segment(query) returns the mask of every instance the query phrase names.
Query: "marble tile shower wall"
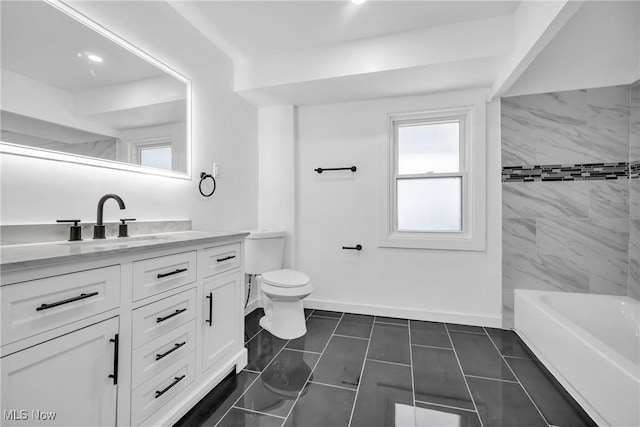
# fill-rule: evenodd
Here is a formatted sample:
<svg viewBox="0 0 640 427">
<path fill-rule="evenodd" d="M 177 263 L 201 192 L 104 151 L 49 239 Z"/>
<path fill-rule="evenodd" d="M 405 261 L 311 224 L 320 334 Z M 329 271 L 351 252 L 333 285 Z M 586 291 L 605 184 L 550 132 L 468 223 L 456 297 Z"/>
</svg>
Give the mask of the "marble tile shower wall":
<svg viewBox="0 0 640 427">
<path fill-rule="evenodd" d="M 629 179 L 629 211 L 630 219 L 629 242 L 629 296 L 640 300 L 640 179 Z M 632 171 L 640 172 L 640 79 L 632 84 L 630 92 L 629 161 Z"/>
<path fill-rule="evenodd" d="M 640 250 L 640 179 L 629 179 L 631 167 L 638 158 L 638 132 L 640 128 L 639 85 L 634 83 L 634 97 L 629 85 L 502 98 L 502 167 L 567 166 L 602 164 L 605 168 L 623 164 L 626 172 L 611 179 L 580 177 L 574 181 L 538 180 L 527 182 L 503 182 L 502 190 L 503 202 L 503 321 L 505 327 L 513 327 L 513 294 L 515 289 L 527 289 L 593 293 L 640 297 L 638 254 Z"/>
</svg>

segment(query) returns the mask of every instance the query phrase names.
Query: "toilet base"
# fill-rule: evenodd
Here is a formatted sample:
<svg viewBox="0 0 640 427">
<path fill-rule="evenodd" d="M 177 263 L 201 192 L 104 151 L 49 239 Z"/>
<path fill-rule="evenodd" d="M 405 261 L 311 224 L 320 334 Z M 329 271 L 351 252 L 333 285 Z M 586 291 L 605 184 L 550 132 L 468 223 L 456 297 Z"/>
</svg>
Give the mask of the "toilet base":
<svg viewBox="0 0 640 427">
<path fill-rule="evenodd" d="M 275 336 L 282 339 L 294 339 L 305 335 L 307 331 L 302 300 L 292 301 L 281 301 L 275 300 L 264 295 L 264 307 L 265 315 L 259 321 L 260 326 Z"/>
</svg>

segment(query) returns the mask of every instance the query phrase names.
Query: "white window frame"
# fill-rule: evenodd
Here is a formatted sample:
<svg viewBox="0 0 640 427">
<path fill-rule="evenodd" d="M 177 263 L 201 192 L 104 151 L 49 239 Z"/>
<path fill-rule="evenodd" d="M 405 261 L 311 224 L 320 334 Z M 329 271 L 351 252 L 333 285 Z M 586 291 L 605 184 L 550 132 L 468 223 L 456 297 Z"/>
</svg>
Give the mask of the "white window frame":
<svg viewBox="0 0 640 427">
<path fill-rule="evenodd" d="M 174 165 L 174 155 L 172 143 L 172 140 L 170 136 L 162 136 L 164 137 L 146 138 L 147 139 L 133 140 L 129 141 L 130 151 L 130 162 L 141 165 L 141 158 L 140 151 L 143 149 L 152 148 L 167 147 L 167 146 L 171 148 L 171 156 L 172 168 Z"/>
<path fill-rule="evenodd" d="M 380 212 L 378 243 L 379 247 L 482 251 L 486 249 L 486 149 L 485 145 L 486 133 L 486 99 L 483 91 L 454 94 L 448 98 L 449 104 L 444 104 L 442 96 L 436 97 L 421 111 L 388 114 L 388 140 L 382 166 L 384 181 L 381 185 Z M 397 179 L 419 177 L 462 176 L 462 231 L 402 231 L 397 229 Z M 408 175 L 398 175 L 397 170 L 398 147 L 397 130 L 399 126 L 423 123 L 428 124 L 455 121 L 462 121 L 460 137 L 460 173 L 440 173 Z"/>
</svg>

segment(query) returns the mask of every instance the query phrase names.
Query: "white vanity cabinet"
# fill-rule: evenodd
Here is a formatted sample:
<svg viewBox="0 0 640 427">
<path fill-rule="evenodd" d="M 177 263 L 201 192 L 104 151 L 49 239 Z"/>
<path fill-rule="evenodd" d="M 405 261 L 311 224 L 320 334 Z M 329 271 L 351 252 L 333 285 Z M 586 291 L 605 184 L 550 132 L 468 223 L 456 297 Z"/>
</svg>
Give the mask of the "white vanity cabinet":
<svg viewBox="0 0 640 427">
<path fill-rule="evenodd" d="M 115 317 L 12 354 L 2 359 L 2 394 L 3 426 L 24 425 L 73 426 L 112 426 L 116 424 L 117 372 L 117 360 L 118 318 Z"/>
<path fill-rule="evenodd" d="M 207 370 L 213 366 L 234 348 L 242 344 L 241 317 L 236 315 L 238 305 L 241 304 L 241 274 L 238 270 L 229 274 L 224 274 L 220 277 L 214 276 L 204 279 L 204 299 L 203 309 L 205 316 L 202 335 L 203 370 Z"/>
<path fill-rule="evenodd" d="M 234 348 L 243 343 L 243 330 L 242 323 L 243 317 L 235 314 L 237 307 L 242 307 L 242 297 L 244 290 L 242 284 L 243 275 L 239 268 L 241 264 L 241 246 L 237 243 L 206 248 L 201 252 L 200 264 L 203 274 L 203 304 L 204 322 L 202 332 L 202 343 L 203 371 L 207 370 L 213 366 Z"/>
<path fill-rule="evenodd" d="M 53 262 L 3 264 L 0 293 L 2 308 L 2 345 L 1 349 L 2 425 L 30 425 L 46 421 L 46 425 L 83 426 L 152 426 L 173 424 L 233 370 L 240 371 L 247 364 L 247 354 L 243 344 L 243 282 L 242 247 L 245 233 L 210 233 L 184 232 L 163 244 L 150 244 L 142 248 L 113 245 L 117 251 L 104 250 L 99 256 L 58 258 Z M 13 249 L 3 247 L 2 258 Z"/>
</svg>

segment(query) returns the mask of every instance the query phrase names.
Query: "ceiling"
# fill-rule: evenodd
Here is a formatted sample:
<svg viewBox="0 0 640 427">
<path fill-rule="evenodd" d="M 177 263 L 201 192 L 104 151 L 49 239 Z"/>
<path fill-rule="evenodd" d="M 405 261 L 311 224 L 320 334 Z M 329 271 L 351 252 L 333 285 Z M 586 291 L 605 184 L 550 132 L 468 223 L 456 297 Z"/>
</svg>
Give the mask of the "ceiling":
<svg viewBox="0 0 640 427">
<path fill-rule="evenodd" d="M 299 106 L 423 94 L 469 88 L 488 88 L 488 98 L 504 96 L 575 15 L 573 29 L 562 37 L 572 41 L 557 49 L 552 57 L 571 57 L 570 69 L 579 73 L 583 65 L 593 66 L 593 59 L 603 54 L 613 62 L 627 55 L 633 60 L 631 49 L 638 48 L 637 37 L 623 25 L 617 27 L 598 23 L 603 12 L 617 10 L 616 16 L 635 15 L 630 18 L 638 27 L 638 15 L 632 9 L 637 2 L 632 1 L 532 0 L 469 1 L 393 0 L 370 0 L 358 6 L 347 0 L 310 1 L 306 0 L 274 1 L 168 0 L 168 4 L 215 45 L 230 57 L 234 64 L 234 91 L 258 107 L 291 104 Z M 622 52 L 613 58 L 605 47 L 602 52 L 586 47 L 583 59 L 565 53 L 580 50 L 580 36 L 576 30 L 585 16 L 590 24 L 596 17 L 596 25 L 589 25 L 590 40 L 605 40 Z M 580 8 L 588 9 L 580 15 L 576 13 Z"/>
<path fill-rule="evenodd" d="M 1 10 L 1 64 L 2 68 L 58 88 L 70 93 L 76 93 L 109 86 L 166 75 L 163 71 L 126 49 L 60 11 L 43 2 L 31 1 L 10 1 L 2 0 L 0 4 Z M 93 63 L 86 58 L 86 52 L 97 54 L 104 59 L 104 63 Z"/>
<path fill-rule="evenodd" d="M 197 14 L 202 22 L 202 30 L 235 61 L 250 59 L 258 56 L 279 54 L 330 45 L 385 36 L 433 27 L 513 13 L 520 1 L 370 1 L 359 6 L 346 1 L 219 1 L 171 2 L 179 10 L 188 10 L 192 16 Z"/>
</svg>

